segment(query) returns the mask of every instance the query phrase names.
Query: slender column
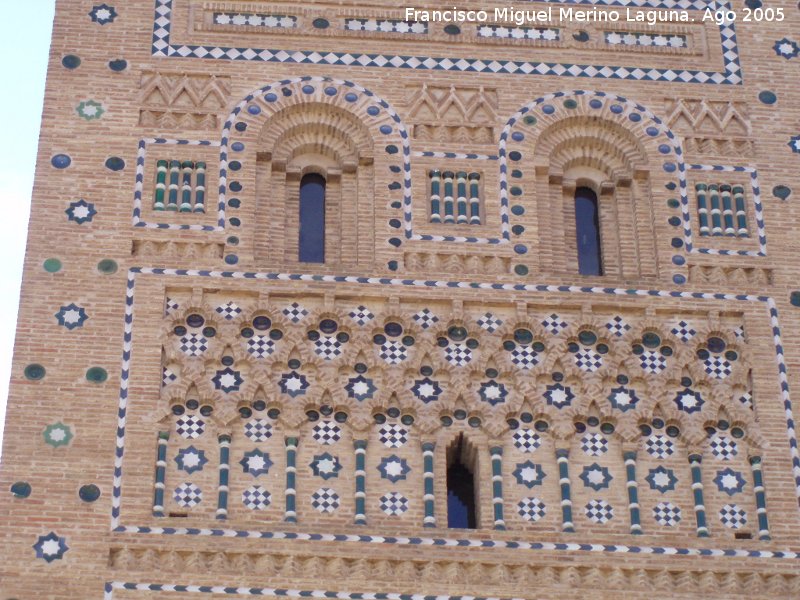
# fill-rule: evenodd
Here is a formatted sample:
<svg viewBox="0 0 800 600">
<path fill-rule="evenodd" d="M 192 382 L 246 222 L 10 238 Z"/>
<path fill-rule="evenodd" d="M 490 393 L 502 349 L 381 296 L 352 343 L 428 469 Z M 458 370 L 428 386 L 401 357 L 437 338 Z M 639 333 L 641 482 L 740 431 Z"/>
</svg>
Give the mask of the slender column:
<svg viewBox="0 0 800 600">
<path fill-rule="evenodd" d="M 181 165 L 179 161 L 172 160 L 169 164 L 170 169 L 169 174 L 168 201 L 167 210 L 176 211 L 178 210 L 178 194 L 180 171 Z"/>
<path fill-rule="evenodd" d="M 191 212 L 192 208 L 192 175 L 194 168 L 194 163 L 190 161 L 186 161 L 181 164 L 182 179 L 180 212 Z"/>
<path fill-rule="evenodd" d="M 366 481 L 365 461 L 366 455 L 367 440 L 354 440 L 355 456 L 355 517 L 354 522 L 358 525 L 366 525 L 365 505 L 366 495 L 365 489 Z"/>
<path fill-rule="evenodd" d="M 466 195 L 467 191 L 467 172 L 459 171 L 456 176 L 457 180 L 457 223 L 462 224 L 468 222 L 467 211 L 467 199 Z"/>
<path fill-rule="evenodd" d="M 480 175 L 479 173 L 474 172 L 469 174 L 468 180 L 469 178 L 470 196 L 469 200 L 470 212 L 469 224 L 481 224 L 480 209 L 480 191 L 479 187 Z"/>
<path fill-rule="evenodd" d="M 723 213 L 724 231 L 725 235 L 735 235 L 734 220 L 731 192 L 731 185 L 723 185 L 719 187 L 722 199 Z"/>
<path fill-rule="evenodd" d="M 222 434 L 218 436 L 220 461 L 219 466 L 218 503 L 216 514 L 216 518 L 220 520 L 226 519 L 228 514 L 229 484 L 230 458 L 230 452 L 231 436 L 227 434 Z"/>
<path fill-rule="evenodd" d="M 762 468 L 761 466 L 762 460 L 760 456 L 751 456 L 749 460 L 751 467 L 753 479 L 753 487 L 755 495 L 760 540 L 770 540 L 771 538 L 769 531 L 767 512 L 766 506 L 765 489 L 763 483 Z"/>
<path fill-rule="evenodd" d="M 423 521 L 424 527 L 436 527 L 435 510 L 434 483 L 434 473 L 433 471 L 435 442 L 426 442 L 422 444 L 423 456 L 424 502 L 424 517 Z"/>
<path fill-rule="evenodd" d="M 642 534 L 640 515 L 640 506 L 638 500 L 638 487 L 636 477 L 636 451 L 627 451 L 623 454 L 626 469 L 627 487 L 628 494 L 631 529 L 631 534 L 638 535 Z"/>
<path fill-rule="evenodd" d="M 443 176 L 444 192 L 444 223 L 455 223 L 454 212 L 453 185 L 454 174 L 450 171 L 446 171 L 441 175 Z"/>
<path fill-rule="evenodd" d="M 697 526 L 697 533 L 698 537 L 708 537 L 709 535 L 707 524 L 703 490 L 701 467 L 702 456 L 699 454 L 690 454 L 689 461 L 691 470 L 692 484 L 692 488 L 694 499 L 694 508 Z"/>
<path fill-rule="evenodd" d="M 193 211 L 197 213 L 205 212 L 206 172 L 206 162 L 197 162 L 195 168 L 196 180 L 194 190 L 195 194 Z"/>
<path fill-rule="evenodd" d="M 154 202 L 154 210 L 164 211 L 165 209 L 166 179 L 167 175 L 168 161 L 164 160 L 157 161 L 156 184 Z"/>
<path fill-rule="evenodd" d="M 561 495 L 562 519 L 562 532 L 574 532 L 574 525 L 572 521 L 572 510 L 571 491 L 569 475 L 569 464 L 568 459 L 569 453 L 569 449 L 556 449 L 556 456 L 559 473 L 559 480 Z"/>
<path fill-rule="evenodd" d="M 747 219 L 745 205 L 744 188 L 741 186 L 734 186 L 732 189 L 734 199 L 736 214 L 737 229 L 736 234 L 739 236 L 748 236 Z"/>
<path fill-rule="evenodd" d="M 711 211 L 712 235 L 722 235 L 722 226 L 720 201 L 719 192 L 719 186 L 713 184 L 708 187 L 709 191 Z"/>
<path fill-rule="evenodd" d="M 441 208 L 441 174 L 439 170 L 431 170 L 429 173 L 431 185 L 431 190 L 430 201 L 431 205 L 430 212 L 430 222 L 435 223 L 442 223 Z"/>
<path fill-rule="evenodd" d="M 492 481 L 493 497 L 494 519 L 494 529 L 501 530 L 506 530 L 504 518 L 504 504 L 502 480 L 502 457 L 503 451 L 502 447 L 497 446 L 490 448 L 492 464 Z"/>
<path fill-rule="evenodd" d="M 707 188 L 707 184 L 696 184 L 695 188 L 696 192 L 700 230 L 700 235 L 709 235 L 710 231 L 709 226 L 708 209 L 706 192 Z"/>
<path fill-rule="evenodd" d="M 285 441 L 286 447 L 286 484 L 285 497 L 286 503 L 284 521 L 293 523 L 297 522 L 296 503 L 296 456 L 298 441 L 298 437 L 287 437 Z"/>
<path fill-rule="evenodd" d="M 169 431 L 162 431 L 158 433 L 157 442 L 157 456 L 155 477 L 153 506 L 152 510 L 155 517 L 164 517 L 164 497 L 166 470 L 166 461 L 168 440 L 170 435 Z"/>
</svg>

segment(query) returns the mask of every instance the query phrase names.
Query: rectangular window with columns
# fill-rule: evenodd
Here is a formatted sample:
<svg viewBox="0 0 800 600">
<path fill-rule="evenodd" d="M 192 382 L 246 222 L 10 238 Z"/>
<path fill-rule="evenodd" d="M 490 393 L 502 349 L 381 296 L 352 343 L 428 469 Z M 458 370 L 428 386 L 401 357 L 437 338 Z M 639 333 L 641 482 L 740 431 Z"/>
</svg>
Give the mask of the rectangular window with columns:
<svg viewBox="0 0 800 600">
<path fill-rule="evenodd" d="M 480 173 L 461 171 L 456 172 L 436 169 L 431 169 L 429 173 L 430 187 L 430 223 L 436 223 L 481 225 L 481 200 Z"/>
<path fill-rule="evenodd" d="M 158 160 L 156 166 L 156 177 L 154 195 L 153 209 L 159 211 L 195 212 L 200 213 L 205 212 L 206 196 L 206 162 L 170 160 Z"/>
<path fill-rule="evenodd" d="M 745 237 L 749 236 L 745 198 L 744 186 L 740 185 L 716 184 L 697 183 L 695 187 L 700 231 L 700 236 L 722 236 Z"/>
</svg>

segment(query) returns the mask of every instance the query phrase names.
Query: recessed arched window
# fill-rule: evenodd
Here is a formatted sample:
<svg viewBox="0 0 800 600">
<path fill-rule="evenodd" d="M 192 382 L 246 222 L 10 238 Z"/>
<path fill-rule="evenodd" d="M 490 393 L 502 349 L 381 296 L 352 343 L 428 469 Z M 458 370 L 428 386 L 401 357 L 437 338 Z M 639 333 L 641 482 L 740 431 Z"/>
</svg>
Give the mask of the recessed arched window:
<svg viewBox="0 0 800 600">
<path fill-rule="evenodd" d="M 583 275 L 602 275 L 601 247 L 599 221 L 598 199 L 594 191 L 586 187 L 576 188 L 575 197 L 575 207 L 576 233 L 579 273 Z"/>
<path fill-rule="evenodd" d="M 326 180 L 322 175 L 312 173 L 303 176 L 300 183 L 299 212 L 299 240 L 298 261 L 308 263 L 325 263 L 325 200 Z"/>
<path fill-rule="evenodd" d="M 447 475 L 447 504 L 448 528 L 464 528 L 475 529 L 477 525 L 476 514 L 475 481 L 473 473 L 467 465 L 462 462 L 464 441 L 462 433 L 453 444 L 452 451 L 447 453 L 452 457 L 448 464 Z"/>
</svg>

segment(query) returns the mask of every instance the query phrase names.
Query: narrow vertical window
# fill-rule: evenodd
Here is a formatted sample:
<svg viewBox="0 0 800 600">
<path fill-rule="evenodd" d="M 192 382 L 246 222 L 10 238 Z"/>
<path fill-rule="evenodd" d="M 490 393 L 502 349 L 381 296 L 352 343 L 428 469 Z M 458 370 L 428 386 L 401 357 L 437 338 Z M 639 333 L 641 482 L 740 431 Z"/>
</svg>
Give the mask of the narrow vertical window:
<svg viewBox="0 0 800 600">
<path fill-rule="evenodd" d="M 325 196 L 326 180 L 319 174 L 308 174 L 302 177 L 300 184 L 299 215 L 299 261 L 310 263 L 325 263 Z"/>
<path fill-rule="evenodd" d="M 447 496 L 448 528 L 463 528 L 476 529 L 476 523 L 475 479 L 472 471 L 462 462 L 463 450 L 463 433 L 458 438 L 453 444 L 452 453 L 448 452 L 452 457 L 448 464 L 447 475 Z"/>
<path fill-rule="evenodd" d="M 576 189 L 575 200 L 576 234 L 579 269 L 579 273 L 583 275 L 602 275 L 601 248 L 599 224 L 599 216 L 597 196 L 590 188 L 581 187 Z"/>
</svg>

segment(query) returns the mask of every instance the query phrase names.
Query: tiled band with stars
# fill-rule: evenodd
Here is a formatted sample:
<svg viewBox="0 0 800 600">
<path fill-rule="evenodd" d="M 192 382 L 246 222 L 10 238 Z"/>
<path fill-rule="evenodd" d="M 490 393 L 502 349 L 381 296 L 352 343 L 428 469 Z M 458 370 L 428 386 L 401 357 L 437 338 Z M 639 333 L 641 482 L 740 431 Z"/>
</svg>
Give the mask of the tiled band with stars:
<svg viewBox="0 0 800 600">
<path fill-rule="evenodd" d="M 356 66 L 424 70 L 442 70 L 458 72 L 477 72 L 534 76 L 539 75 L 685 83 L 724 84 L 742 84 L 742 77 L 734 23 L 727 21 L 719 26 L 723 71 L 706 71 L 677 68 L 669 69 L 591 65 L 483 59 L 463 57 L 439 57 L 332 52 L 322 49 L 314 51 L 283 49 L 238 48 L 188 44 L 183 44 L 172 39 L 174 0 L 156 0 L 152 45 L 152 55 L 160 57 L 190 58 L 328 65 L 333 66 Z M 547 0 L 556 4 L 572 4 L 616 6 L 633 6 L 639 8 L 665 8 L 703 11 L 708 8 L 731 9 L 728 3 L 704 0 L 647 1 L 611 0 Z"/>
<path fill-rule="evenodd" d="M 146 268 L 133 268 L 129 271 L 126 298 L 126 313 L 120 390 L 119 421 L 112 504 L 112 530 L 119 533 L 154 535 L 188 535 L 277 539 L 406 545 L 454 545 L 470 547 L 491 547 L 539 551 L 597 552 L 791 559 L 800 559 L 800 553 L 788 551 L 698 548 L 493 540 L 480 538 L 464 539 L 432 537 L 400 537 L 292 532 L 288 531 L 242 531 L 219 528 L 189 528 L 124 525 L 121 521 L 121 495 L 133 323 L 133 313 L 136 279 L 143 276 L 190 277 L 268 281 L 284 280 L 338 283 L 382 287 L 402 286 L 424 288 L 463 289 L 488 289 L 498 292 L 539 292 L 625 296 L 646 296 L 765 303 L 772 326 L 780 383 L 787 420 L 787 431 L 793 463 L 797 473 L 800 469 L 777 310 L 774 301 L 765 296 L 679 291 L 639 290 L 634 289 L 418 280 L 327 275 L 314 275 Z M 610 474 L 600 465 L 591 465 L 576 475 L 587 487 L 600 489 L 609 483 Z M 532 521 L 542 517 L 546 508 L 539 498 L 530 496 L 519 502 L 520 517 Z M 597 499 L 582 507 L 589 519 L 600 522 L 613 517 L 613 508 Z M 719 471 L 716 485 L 729 495 L 741 488 L 740 475 L 729 469 Z M 676 507 L 666 502 L 654 509 L 654 518 L 663 525 L 669 525 L 681 517 Z M 583 443 L 585 453 L 602 453 L 605 447 L 602 436 L 586 434 Z M 327 488 L 320 488 L 317 510 L 340 502 Z M 403 510 L 404 498 L 386 495 L 381 501 L 385 505 L 384 512 Z M 721 438 L 712 442 L 713 450 L 723 458 L 733 451 L 729 443 Z M 403 465 L 389 467 L 390 456 L 384 460 L 385 478 L 403 477 Z M 530 467 L 519 466 L 517 476 L 527 481 L 539 471 L 532 462 Z M 737 527 L 738 507 L 730 504 L 729 513 L 720 517 L 728 520 L 728 527 Z M 519 434 L 515 440 L 518 447 L 535 447 L 536 439 Z M 654 473 L 652 486 L 670 486 L 668 473 L 665 477 Z M 426 521 L 433 516 L 432 498 L 426 497 Z M 652 452 L 669 452 L 669 440 L 663 440 L 659 450 L 654 445 Z M 562 509 L 570 511 L 563 517 L 566 524 L 571 518 L 571 505 L 562 501 Z M 760 513 L 764 508 L 762 488 L 756 500 Z M 753 466 L 753 476 L 760 483 L 760 464 Z M 495 513 L 496 524 L 502 524 L 502 513 Z M 366 318 L 366 312 L 359 308 L 356 318 Z M 796 478 L 796 492 L 800 498 L 800 478 Z M 501 498 L 502 488 L 495 488 L 495 496 Z M 569 499 L 569 490 L 562 490 L 563 497 Z M 193 497 L 194 490 L 185 490 L 189 497 Z M 385 436 L 395 435 L 387 428 Z M 493 326 L 486 317 L 485 326 Z M 287 489 L 295 485 L 287 480 Z M 387 436 L 384 445 L 392 442 Z M 432 318 L 430 314 L 417 316 Z"/>
</svg>

